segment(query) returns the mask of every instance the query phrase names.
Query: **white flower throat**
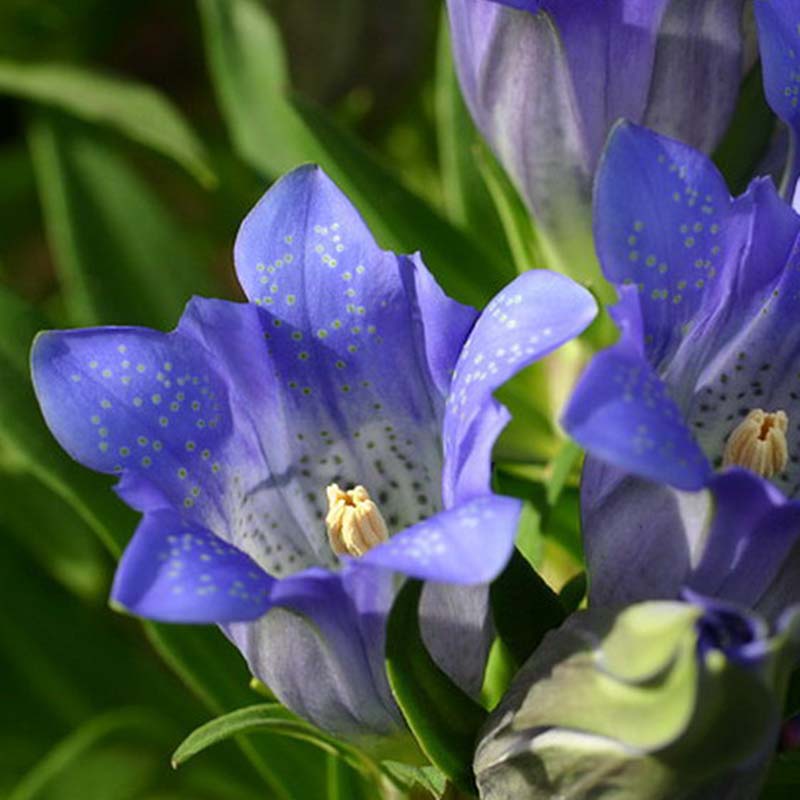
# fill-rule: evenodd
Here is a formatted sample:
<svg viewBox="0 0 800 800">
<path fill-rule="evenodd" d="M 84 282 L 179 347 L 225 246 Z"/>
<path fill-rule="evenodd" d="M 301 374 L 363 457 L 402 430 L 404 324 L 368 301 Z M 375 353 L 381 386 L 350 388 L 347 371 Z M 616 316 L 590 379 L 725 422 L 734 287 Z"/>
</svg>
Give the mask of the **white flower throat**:
<svg viewBox="0 0 800 800">
<path fill-rule="evenodd" d="M 742 466 L 766 478 L 770 478 L 784 471 L 789 458 L 786 436 L 788 425 L 788 415 L 782 410 L 769 413 L 759 409 L 753 409 L 731 433 L 727 440 L 723 455 L 723 466 Z"/>
<path fill-rule="evenodd" d="M 372 500 L 367 490 L 361 484 L 347 491 L 341 489 L 338 484 L 332 483 L 326 489 L 328 508 L 326 523 L 331 549 L 338 555 L 360 556 L 389 538 L 388 528 L 378 507 Z"/>
</svg>

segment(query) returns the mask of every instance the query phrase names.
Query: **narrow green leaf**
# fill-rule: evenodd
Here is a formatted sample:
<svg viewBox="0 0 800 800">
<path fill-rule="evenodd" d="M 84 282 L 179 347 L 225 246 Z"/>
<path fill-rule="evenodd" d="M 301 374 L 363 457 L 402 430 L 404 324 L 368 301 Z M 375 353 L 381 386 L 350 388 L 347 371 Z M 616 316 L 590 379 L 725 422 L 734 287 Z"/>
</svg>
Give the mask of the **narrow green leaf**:
<svg viewBox="0 0 800 800">
<path fill-rule="evenodd" d="M 215 178 L 203 146 L 183 116 L 167 98 L 151 87 L 128 80 L 101 74 L 71 65 L 53 63 L 27 64 L 1 59 L 0 64 L 0 92 L 39 104 L 56 107 L 89 123 L 111 127 L 131 139 L 175 161 L 206 186 L 214 185 Z"/>
<path fill-rule="evenodd" d="M 486 711 L 462 691 L 433 661 L 422 640 L 418 617 L 418 608 L 423 586 L 422 582 L 409 580 L 398 594 L 391 612 L 387 629 L 386 662 L 387 673 L 393 694 L 421 748 L 433 765 L 463 791 L 475 793 L 472 761 L 477 733 L 487 717 Z"/>
<path fill-rule="evenodd" d="M 152 740 L 154 735 L 164 741 L 168 739 L 164 720 L 147 710 L 139 709 L 119 709 L 98 717 L 85 724 L 61 742 L 25 776 L 12 791 L 7 800 L 33 800 L 47 796 L 47 787 L 57 781 L 62 773 L 90 750 L 106 739 L 124 732 L 137 734 L 141 739 Z"/>
<path fill-rule="evenodd" d="M 535 569 L 541 566 L 545 556 L 545 541 L 541 526 L 542 522 L 542 515 L 536 505 L 529 500 L 525 500 L 519 522 L 516 541 L 516 547 L 531 565 Z"/>
<path fill-rule="evenodd" d="M 107 323 L 133 323 L 165 328 L 173 327 L 186 301 L 195 293 L 203 293 L 209 283 L 197 266 L 198 260 L 185 235 L 154 194 L 103 141 L 94 136 L 86 126 L 56 115 L 39 113 L 30 126 L 30 143 L 50 241 L 69 310 L 76 324 Z"/>
<path fill-rule="evenodd" d="M 582 454 L 582 450 L 578 444 L 572 440 L 566 440 L 550 465 L 550 477 L 547 483 L 547 501 L 552 506 L 556 505 L 568 480 L 576 469 Z"/>
<path fill-rule="evenodd" d="M 504 572 L 492 584 L 490 592 L 494 623 L 499 637 L 513 656 L 519 666 L 525 663 L 548 631 L 559 626 L 565 618 L 564 609 L 558 597 L 519 551 L 515 551 Z"/>
<path fill-rule="evenodd" d="M 211 76 L 217 96 L 235 146 L 242 158 L 267 177 L 275 177 L 314 157 L 314 146 L 303 124 L 287 101 L 290 80 L 280 32 L 261 4 L 250 0 L 199 0 L 198 4 Z"/>
<path fill-rule="evenodd" d="M 475 159 L 503 227 L 517 272 L 521 273 L 529 269 L 553 266 L 546 258 L 537 239 L 534 223 L 516 190 L 505 172 L 487 146 L 481 140 L 474 149 Z"/>
<path fill-rule="evenodd" d="M 277 703 L 267 703 L 242 708 L 214 719 L 193 731 L 179 746 L 173 754 L 172 763 L 176 768 L 207 748 L 235 736 L 246 733 L 265 732 L 300 740 L 308 743 L 328 754 L 336 756 L 365 775 L 378 776 L 378 768 L 366 755 L 354 747 L 326 734 L 298 717 Z"/>
<path fill-rule="evenodd" d="M 445 777 L 439 770 L 432 766 L 422 767 L 414 767 L 402 762 L 392 761 L 382 761 L 381 767 L 391 780 L 408 795 L 413 795 L 420 790 L 427 793 L 437 800 L 443 797 L 447 786 L 447 781 Z"/>
<path fill-rule="evenodd" d="M 496 707 L 506 693 L 511 682 L 519 667 L 518 663 L 501 638 L 496 637 L 492 643 L 485 670 L 483 684 L 481 688 L 481 704 L 490 711 Z"/>
</svg>

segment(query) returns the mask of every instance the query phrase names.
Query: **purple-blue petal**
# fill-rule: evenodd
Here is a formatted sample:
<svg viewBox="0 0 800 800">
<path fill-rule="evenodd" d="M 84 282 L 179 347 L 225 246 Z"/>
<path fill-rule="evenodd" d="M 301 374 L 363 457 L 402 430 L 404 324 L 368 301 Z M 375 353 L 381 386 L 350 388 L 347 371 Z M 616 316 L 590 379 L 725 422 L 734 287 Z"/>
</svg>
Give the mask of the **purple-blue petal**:
<svg viewBox="0 0 800 800">
<path fill-rule="evenodd" d="M 283 347 L 300 359 L 305 351 L 308 370 L 318 370 L 321 363 L 328 374 L 323 386 L 328 404 L 341 405 L 356 403 L 365 379 L 375 394 L 397 398 L 413 414 L 425 413 L 430 405 L 437 406 L 447 389 L 446 380 L 477 313 L 444 295 L 418 256 L 398 256 L 380 249 L 356 209 L 319 167 L 301 167 L 280 180 L 263 197 L 242 223 L 235 247 L 237 273 L 248 298 L 271 315 L 273 348 Z M 299 363 L 296 369 L 299 392 L 306 386 Z M 351 374 L 350 364 L 360 364 L 359 374 Z"/>
<path fill-rule="evenodd" d="M 141 510 L 163 507 L 167 503 L 182 510 L 189 518 L 215 524 L 223 517 L 221 497 L 228 468 L 228 446 L 235 435 L 226 384 L 209 360 L 203 348 L 186 337 L 144 329 L 112 327 L 40 334 L 32 351 L 33 381 L 46 422 L 64 449 L 80 462 L 96 470 L 124 476 L 124 497 Z"/>
<path fill-rule="evenodd" d="M 634 285 L 640 293 L 648 354 L 656 364 L 674 352 L 689 329 L 706 296 L 720 280 L 720 273 L 729 258 L 734 257 L 739 240 L 731 234 L 733 204 L 723 179 L 710 160 L 692 148 L 628 123 L 617 125 L 609 141 L 598 173 L 595 191 L 595 234 L 597 249 L 605 275 L 613 283 Z"/>
<path fill-rule="evenodd" d="M 800 472 L 796 461 L 800 438 L 797 420 L 800 385 L 796 367 L 800 350 L 800 338 L 793 333 L 797 314 L 797 298 L 800 293 L 800 240 L 776 279 L 750 292 L 750 303 L 740 302 L 733 292 L 730 296 L 727 324 L 708 325 L 706 339 L 698 338 L 694 348 L 696 361 L 704 361 L 701 376 L 692 387 L 694 394 L 686 415 L 704 451 L 715 465 L 722 465 L 726 440 L 750 410 L 759 408 L 768 412 L 785 411 L 790 421 L 785 434 L 789 458 L 785 466 L 771 479 L 790 499 L 800 495 Z M 680 381 L 682 359 L 669 369 Z M 779 230 L 775 228 L 775 241 L 779 240 Z"/>
<path fill-rule="evenodd" d="M 229 625 L 226 631 L 245 656 L 252 672 L 266 683 L 285 705 L 326 730 L 345 735 L 363 735 L 365 731 L 386 734 L 397 732 L 402 726 L 401 717 L 392 699 L 383 667 L 386 619 L 394 596 L 395 585 L 390 573 L 357 563 L 346 565 L 340 574 L 313 568 L 285 579 L 276 585 L 273 595 L 273 608 L 255 623 Z"/>
<path fill-rule="evenodd" d="M 534 13 L 540 10 L 542 4 L 541 0 L 490 0 L 499 5 L 503 5 L 515 9 L 528 11 Z"/>
<path fill-rule="evenodd" d="M 522 369 L 581 333 L 596 315 L 596 303 L 589 292 L 566 277 L 548 271 L 538 270 L 526 273 L 516 279 L 492 299 L 477 321 L 462 351 L 454 374 L 444 422 L 444 442 L 445 462 L 443 482 L 443 496 L 446 507 L 489 491 L 491 446 L 508 420 L 505 411 L 492 396 L 493 392 Z"/>
<path fill-rule="evenodd" d="M 504 568 L 513 549 L 522 504 L 516 499 L 491 495 L 484 496 L 461 503 L 397 534 L 384 543 L 372 549 L 360 559 L 364 563 L 393 570 L 418 579 L 461 584 L 479 584 L 491 581 Z"/>
<path fill-rule="evenodd" d="M 577 237 L 581 244 L 590 234 L 588 223 L 592 177 L 605 131 L 593 131 L 584 126 L 569 63 L 569 54 L 550 15 L 525 13 L 487 0 L 447 0 L 454 59 L 463 94 L 478 128 L 487 140 L 542 227 L 561 241 L 568 242 Z M 599 148 L 593 153 L 589 141 L 593 135 Z"/>
<path fill-rule="evenodd" d="M 588 576 L 590 605 L 598 607 L 618 607 L 649 599 L 674 599 L 686 583 L 703 552 L 712 511 L 710 492 L 683 492 L 670 486 L 637 477 L 588 454 L 583 469 L 581 483 L 581 525 Z"/>
<path fill-rule="evenodd" d="M 659 25 L 650 83 L 646 89 L 647 105 L 644 115 L 637 118 L 627 116 L 651 129 L 689 144 L 707 153 L 712 153 L 725 134 L 736 106 L 743 74 L 748 66 L 744 63 L 742 22 L 745 0 L 715 0 L 654 2 L 650 0 L 621 0 L 629 9 L 635 6 L 638 15 L 649 15 L 650 21 L 657 18 L 657 5 L 663 9 Z M 623 84 L 630 76 L 623 44 L 618 45 L 617 73 Z"/>
<path fill-rule="evenodd" d="M 145 516 L 124 553 L 117 569 L 111 594 L 112 600 L 139 616 L 167 622 L 200 623 L 220 623 L 255 620 L 267 610 L 274 581 L 246 554 L 222 540 L 207 529 L 187 522 L 171 511 L 155 511 Z"/>
<path fill-rule="evenodd" d="M 609 131 L 618 118 L 631 119 L 710 153 L 724 134 L 736 103 L 743 68 L 741 18 L 744 0 L 706 0 L 694 3 L 663 0 L 508 0 L 447 0 L 454 55 L 462 90 L 475 121 L 525 198 L 540 226 L 568 253 L 585 236 L 593 175 Z"/>
<path fill-rule="evenodd" d="M 426 647 L 437 664 L 464 691 L 477 700 L 480 696 L 491 646 L 495 636 L 490 603 L 490 584 L 467 585 L 437 583 L 429 581 L 424 584 L 419 613 L 421 633 Z"/>
<path fill-rule="evenodd" d="M 595 356 L 583 374 L 570 400 L 562 421 L 565 430 L 594 456 L 650 480 L 666 483 L 678 489 L 695 490 L 702 488 L 710 473 L 710 466 L 683 420 L 680 411 L 666 386 L 643 356 L 637 344 L 624 335 L 619 343 Z"/>
<path fill-rule="evenodd" d="M 702 559 L 687 585 L 696 591 L 752 607 L 762 603 L 768 604 L 771 587 L 800 537 L 800 503 L 787 501 L 775 486 L 749 471 L 741 469 L 733 469 L 714 476 L 709 485 L 714 495 L 715 513 Z"/>
<path fill-rule="evenodd" d="M 245 537 L 253 547 L 262 547 L 264 565 L 280 567 L 280 575 L 315 564 L 333 567 L 336 562 L 325 533 L 326 487 L 333 482 L 347 488 L 363 484 L 380 508 L 392 533 L 402 529 L 441 509 L 441 469 L 440 418 L 433 405 L 425 381 L 414 381 L 412 354 L 396 352 L 393 343 L 389 361 L 380 353 L 365 348 L 341 358 L 338 352 L 300 330 L 281 324 L 261 307 L 205 300 L 192 303 L 182 321 L 180 330 L 201 340 L 216 362 L 227 365 L 231 401 L 244 428 L 251 424 L 259 456 L 241 468 L 238 489 L 242 506 L 238 537 Z M 340 392 L 337 382 L 348 380 L 351 392 Z M 391 386 L 383 371 L 395 368 Z M 278 551 L 278 544 L 283 544 L 283 558 Z"/>
</svg>

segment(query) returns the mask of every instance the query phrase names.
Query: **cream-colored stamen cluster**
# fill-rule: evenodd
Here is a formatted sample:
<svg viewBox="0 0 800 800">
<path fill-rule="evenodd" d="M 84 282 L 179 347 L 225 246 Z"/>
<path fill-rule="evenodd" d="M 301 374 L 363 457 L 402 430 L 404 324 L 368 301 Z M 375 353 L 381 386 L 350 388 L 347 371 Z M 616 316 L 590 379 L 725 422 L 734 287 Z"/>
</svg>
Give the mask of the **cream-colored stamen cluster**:
<svg viewBox="0 0 800 800">
<path fill-rule="evenodd" d="M 786 438 L 786 432 L 788 428 L 788 418 L 785 412 L 781 410 L 769 414 L 761 409 L 753 409 L 747 416 L 732 432 L 727 441 L 723 455 L 723 466 L 739 465 L 746 468 L 766 478 L 770 478 L 785 469 L 788 461 L 788 450 Z"/>
<path fill-rule="evenodd" d="M 377 506 L 372 500 L 364 487 L 359 485 L 351 490 L 343 491 L 335 482 L 326 488 L 328 507 L 326 522 L 331 549 L 338 555 L 361 556 L 373 547 L 387 540 L 389 536 L 386 524 Z"/>
</svg>

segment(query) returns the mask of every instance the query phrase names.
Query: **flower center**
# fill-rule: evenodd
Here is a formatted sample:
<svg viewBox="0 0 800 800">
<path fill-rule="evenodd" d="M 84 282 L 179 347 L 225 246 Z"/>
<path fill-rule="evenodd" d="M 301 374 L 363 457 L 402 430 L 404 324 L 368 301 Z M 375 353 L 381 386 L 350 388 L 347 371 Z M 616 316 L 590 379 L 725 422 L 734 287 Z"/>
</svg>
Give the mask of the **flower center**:
<svg viewBox="0 0 800 800">
<path fill-rule="evenodd" d="M 386 524 L 377 506 L 371 499 L 367 490 L 361 484 L 348 491 L 343 490 L 334 482 L 326 488 L 328 507 L 326 523 L 330 545 L 336 555 L 361 556 L 373 547 L 387 540 L 389 536 Z"/>
<path fill-rule="evenodd" d="M 765 478 L 769 478 L 784 470 L 788 461 L 788 449 L 785 435 L 788 427 L 788 418 L 783 409 L 769 414 L 761 409 L 753 409 L 746 417 L 731 433 L 727 441 L 723 455 L 723 466 L 737 465 L 749 469 Z"/>
</svg>

